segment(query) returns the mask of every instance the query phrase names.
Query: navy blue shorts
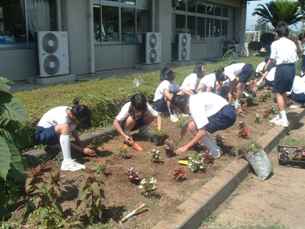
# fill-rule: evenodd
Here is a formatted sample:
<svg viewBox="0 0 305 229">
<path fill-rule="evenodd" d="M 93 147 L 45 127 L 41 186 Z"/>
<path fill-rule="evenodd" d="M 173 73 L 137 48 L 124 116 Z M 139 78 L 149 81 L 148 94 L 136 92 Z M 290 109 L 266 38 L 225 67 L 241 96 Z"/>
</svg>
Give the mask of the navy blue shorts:
<svg viewBox="0 0 305 229">
<path fill-rule="evenodd" d="M 136 123 L 134 127 L 131 131 L 137 130 L 138 129 L 146 125 L 144 118 L 145 117 L 142 117 L 138 119 L 137 118 Z M 127 119 L 125 120 L 120 122 L 120 124 L 123 128 L 123 129 L 125 128 L 125 124 Z"/>
<path fill-rule="evenodd" d="M 245 83 L 249 81 L 251 79 L 252 75 L 254 75 L 255 72 L 253 66 L 250 64 L 245 64 L 242 69 L 239 75 L 239 81 L 243 83 Z"/>
<path fill-rule="evenodd" d="M 269 87 L 273 87 L 274 85 L 274 81 L 265 80 L 265 85 Z"/>
<path fill-rule="evenodd" d="M 291 99 L 296 102 L 299 103 L 304 104 L 305 102 L 305 93 L 296 94 L 292 92 L 290 96 L 290 100 Z"/>
<path fill-rule="evenodd" d="M 166 103 L 164 99 L 162 99 L 164 98 L 160 99 L 154 102 L 153 106 L 154 110 L 158 111 L 157 112 L 169 114 L 169 111 Z"/>
<path fill-rule="evenodd" d="M 209 122 L 204 128 L 206 130 L 210 133 L 213 133 L 219 130 L 223 130 L 228 128 L 235 124 L 236 119 L 236 115 L 235 108 L 231 105 L 225 105 L 220 111 L 213 115 L 208 118 Z"/>
<path fill-rule="evenodd" d="M 295 64 L 283 64 L 276 66 L 275 79 L 274 78 L 273 92 L 282 94 L 283 93 L 291 91 L 293 84 L 296 71 L 295 66 Z"/>
<path fill-rule="evenodd" d="M 36 129 L 35 133 L 34 138 L 36 144 L 53 145 L 55 145 L 59 143 L 59 135 L 56 133 L 55 128 L 54 126 L 47 128 L 39 127 L 39 125 Z"/>
<path fill-rule="evenodd" d="M 303 72 L 304 74 L 305 70 L 305 55 L 303 55 L 302 58 L 302 64 L 301 69 Z"/>
</svg>

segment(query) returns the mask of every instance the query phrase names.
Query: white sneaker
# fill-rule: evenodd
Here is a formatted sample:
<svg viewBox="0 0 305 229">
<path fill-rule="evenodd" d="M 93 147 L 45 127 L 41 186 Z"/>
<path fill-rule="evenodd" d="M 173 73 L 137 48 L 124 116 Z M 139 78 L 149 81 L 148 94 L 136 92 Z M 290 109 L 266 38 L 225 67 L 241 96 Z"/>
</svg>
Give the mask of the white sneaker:
<svg viewBox="0 0 305 229">
<path fill-rule="evenodd" d="M 297 104 L 293 104 L 288 107 L 291 109 L 296 109 L 301 108 L 301 105 Z"/>
<path fill-rule="evenodd" d="M 63 171 L 72 171 L 72 172 L 84 169 L 86 168 L 85 165 L 83 165 L 74 161 L 75 160 L 65 160 L 62 162 L 61 169 Z"/>
<path fill-rule="evenodd" d="M 275 123 L 279 120 L 281 119 L 279 114 L 277 115 L 272 119 L 270 121 L 271 123 Z"/>
<path fill-rule="evenodd" d="M 279 126 L 286 127 L 290 126 L 289 125 L 289 124 L 288 120 L 278 119 L 280 120 L 278 120 L 273 123 Z"/>
<path fill-rule="evenodd" d="M 179 121 L 179 119 L 177 115 L 175 114 L 171 114 L 170 117 L 171 122 L 174 122 L 175 123 Z"/>
</svg>

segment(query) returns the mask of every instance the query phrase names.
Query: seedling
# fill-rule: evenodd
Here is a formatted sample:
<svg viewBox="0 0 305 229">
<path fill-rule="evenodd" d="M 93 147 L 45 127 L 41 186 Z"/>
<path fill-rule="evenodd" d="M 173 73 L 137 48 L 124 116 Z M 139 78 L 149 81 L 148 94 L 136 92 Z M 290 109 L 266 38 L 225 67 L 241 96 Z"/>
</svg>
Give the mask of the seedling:
<svg viewBox="0 0 305 229">
<path fill-rule="evenodd" d="M 128 150 L 129 149 L 128 145 L 124 144 L 123 145 L 119 150 L 119 157 L 122 159 L 126 159 L 124 160 L 129 159 L 132 157 L 129 153 Z"/>
<path fill-rule="evenodd" d="M 180 182 L 185 180 L 187 179 L 186 175 L 186 171 L 184 169 L 180 168 L 176 169 L 175 168 L 173 175 L 173 177 L 175 180 Z"/>
<path fill-rule="evenodd" d="M 132 168 L 129 168 L 127 173 L 129 181 L 134 184 L 138 185 L 140 183 L 142 179 L 140 177 L 138 173 L 135 169 L 136 168 L 130 167 Z"/>
<path fill-rule="evenodd" d="M 183 128 L 187 125 L 189 121 L 189 117 L 181 116 L 180 118 L 179 116 L 179 121 L 177 123 L 178 127 L 182 129 Z"/>
<path fill-rule="evenodd" d="M 207 167 L 205 163 L 204 162 L 203 154 L 198 153 L 196 152 L 192 152 L 188 157 L 188 166 L 192 172 L 205 171 Z"/>
<path fill-rule="evenodd" d="M 257 113 L 256 112 L 255 119 L 255 123 L 260 124 L 261 122 L 261 118 L 259 114 Z"/>
<path fill-rule="evenodd" d="M 246 122 L 241 121 L 239 124 L 239 129 L 238 136 L 242 138 L 247 139 L 250 137 L 250 128 L 248 128 L 245 123 Z"/>
<path fill-rule="evenodd" d="M 174 142 L 168 139 L 165 142 L 164 148 L 165 152 L 168 157 L 172 157 L 176 155 L 175 151 L 175 147 Z"/>
<path fill-rule="evenodd" d="M 153 177 L 149 177 L 151 178 L 145 178 L 141 180 L 139 188 L 143 190 L 142 191 L 141 193 L 146 197 L 151 197 L 155 192 L 157 188 L 156 184 L 157 182 L 157 180 Z"/>
<path fill-rule="evenodd" d="M 156 149 L 153 149 L 151 152 L 151 161 L 155 163 L 161 163 L 165 162 L 161 159 L 160 151 Z"/>
</svg>

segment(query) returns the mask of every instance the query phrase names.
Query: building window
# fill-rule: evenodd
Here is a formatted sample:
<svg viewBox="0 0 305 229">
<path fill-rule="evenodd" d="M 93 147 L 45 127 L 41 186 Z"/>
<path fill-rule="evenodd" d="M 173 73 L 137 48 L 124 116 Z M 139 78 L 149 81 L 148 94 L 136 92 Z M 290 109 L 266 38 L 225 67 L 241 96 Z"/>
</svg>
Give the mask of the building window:
<svg viewBox="0 0 305 229">
<path fill-rule="evenodd" d="M 122 40 L 126 42 L 136 42 L 136 35 L 135 20 L 136 10 L 133 8 L 122 8 L 121 14 L 122 16 Z"/>
<path fill-rule="evenodd" d="M 95 40 L 98 42 L 119 42 L 134 43 L 141 42 L 142 38 L 140 33 L 148 32 L 150 27 L 150 15 L 148 10 L 143 8 L 143 6 L 147 5 L 145 1 L 139 2 L 139 6 L 136 5 L 138 1 L 134 0 L 121 0 L 116 3 L 109 3 L 109 1 L 104 1 L 108 3 L 104 5 L 102 0 L 101 5 L 94 5 L 93 13 Z"/>
<path fill-rule="evenodd" d="M 214 37 L 227 36 L 228 30 L 229 10 L 233 10 L 227 7 L 215 4 L 209 3 L 205 3 L 201 1 L 195 0 L 181 1 L 183 0 L 174 0 L 173 3 L 174 12 L 175 20 L 175 32 L 178 33 L 184 32 L 186 31 L 192 35 L 192 40 L 201 40 L 207 37 Z"/>
<path fill-rule="evenodd" d="M 7 44 L 13 44 L 23 42 L 27 41 L 26 40 L 26 35 L 25 16 L 24 5 L 22 1 L 18 0 L 10 0 L 8 1 L 0 1 L 0 45 Z"/>
</svg>

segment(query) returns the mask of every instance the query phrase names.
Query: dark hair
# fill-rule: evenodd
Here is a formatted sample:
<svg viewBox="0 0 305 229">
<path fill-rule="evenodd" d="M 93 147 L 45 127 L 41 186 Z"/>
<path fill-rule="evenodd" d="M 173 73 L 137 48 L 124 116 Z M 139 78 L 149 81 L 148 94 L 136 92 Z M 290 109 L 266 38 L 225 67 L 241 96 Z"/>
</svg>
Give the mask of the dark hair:
<svg viewBox="0 0 305 229">
<path fill-rule="evenodd" d="M 277 25 L 275 30 L 279 37 L 288 37 L 289 33 L 288 24 L 286 22 L 282 21 L 280 21 Z"/>
<path fill-rule="evenodd" d="M 79 98 L 75 98 L 73 101 L 73 105 L 71 110 L 72 114 L 76 117 L 79 122 L 79 127 L 82 129 L 86 129 L 91 127 L 91 112 L 89 108 L 85 105 L 81 105 L 80 103 L 80 99 Z"/>
<path fill-rule="evenodd" d="M 216 80 L 219 81 L 225 81 L 226 79 L 224 72 L 224 68 L 222 67 L 221 67 L 217 69 L 215 73 L 216 77 Z"/>
<path fill-rule="evenodd" d="M 170 68 L 166 70 L 164 70 L 164 76 L 163 80 L 173 81 L 175 79 L 175 75 L 174 71 Z"/>
<path fill-rule="evenodd" d="M 303 40 L 304 38 L 304 34 L 302 33 L 301 32 L 298 36 L 298 40 Z"/>
<path fill-rule="evenodd" d="M 204 69 L 203 71 L 204 64 L 200 63 L 197 63 L 194 68 L 193 72 L 196 73 L 198 78 L 202 78 L 204 75 Z"/>
<path fill-rule="evenodd" d="M 171 70 L 171 68 L 170 64 L 167 64 L 161 69 L 160 74 L 160 81 L 163 81 L 165 78 L 165 73 L 170 70 Z"/>
<path fill-rule="evenodd" d="M 135 112 L 137 111 L 141 111 L 145 112 L 147 109 L 147 100 L 143 93 L 138 93 L 131 96 L 130 101 L 131 101 L 131 105 L 129 109 L 129 113 L 134 119 L 135 117 Z"/>
<path fill-rule="evenodd" d="M 179 110 L 181 112 L 187 114 L 189 112 L 188 109 L 189 97 L 191 96 L 185 95 L 174 95 L 172 99 L 172 104 L 174 108 Z"/>
</svg>

